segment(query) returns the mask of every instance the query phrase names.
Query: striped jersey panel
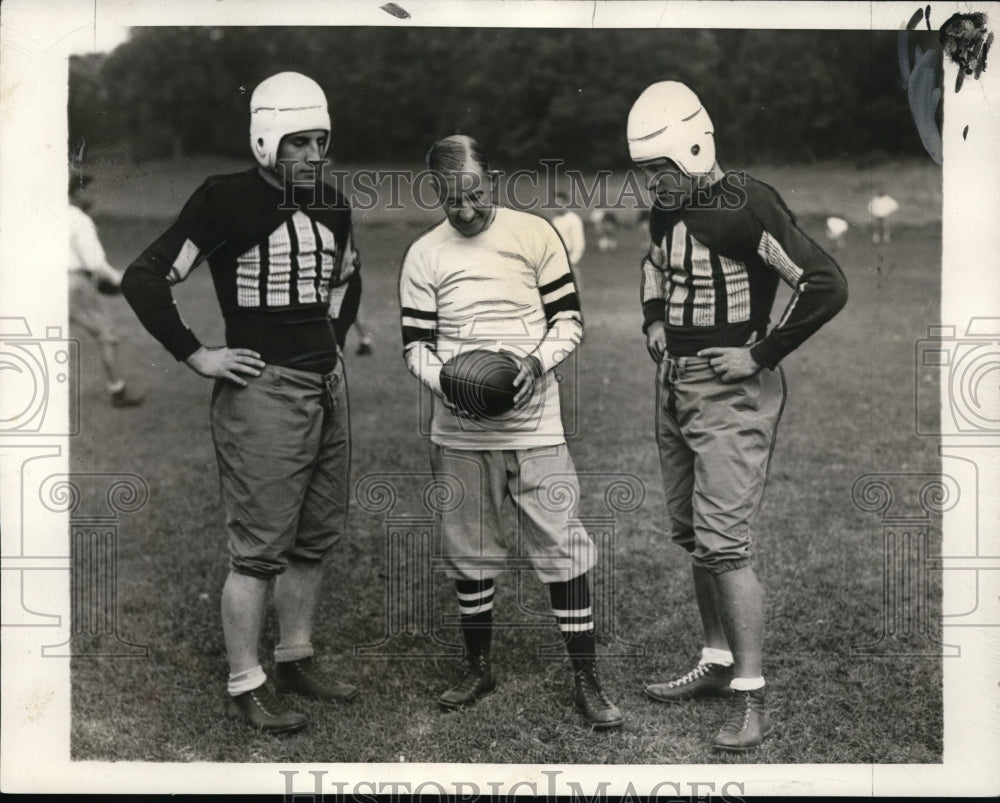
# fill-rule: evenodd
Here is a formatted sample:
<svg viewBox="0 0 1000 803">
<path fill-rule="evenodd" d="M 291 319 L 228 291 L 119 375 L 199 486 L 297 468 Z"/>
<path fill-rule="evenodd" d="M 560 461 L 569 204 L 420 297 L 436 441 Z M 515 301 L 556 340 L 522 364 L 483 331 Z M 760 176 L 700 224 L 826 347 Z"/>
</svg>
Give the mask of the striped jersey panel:
<svg viewBox="0 0 1000 803">
<path fill-rule="evenodd" d="M 336 263 L 337 251 L 334 234 L 328 227 L 297 210 L 290 218 L 275 229 L 265 241 L 253 247 L 238 257 L 236 269 L 237 305 L 242 308 L 282 307 L 295 304 L 328 302 L 331 279 Z"/>
<path fill-rule="evenodd" d="M 749 273 L 745 263 L 722 255 L 693 237 L 683 222 L 679 222 L 666 232 L 659 243 L 653 243 L 643 265 L 642 301 L 663 297 L 666 303 L 666 320 L 670 325 L 691 327 L 743 323 L 750 320 L 751 308 Z"/>
</svg>

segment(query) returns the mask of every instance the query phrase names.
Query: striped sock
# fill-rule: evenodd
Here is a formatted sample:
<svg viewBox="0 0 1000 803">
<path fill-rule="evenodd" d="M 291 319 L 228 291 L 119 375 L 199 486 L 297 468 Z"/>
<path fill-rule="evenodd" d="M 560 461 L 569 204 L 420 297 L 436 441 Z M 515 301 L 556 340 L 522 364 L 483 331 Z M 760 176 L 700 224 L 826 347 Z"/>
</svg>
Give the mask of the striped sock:
<svg viewBox="0 0 1000 803">
<path fill-rule="evenodd" d="M 590 662 L 596 657 L 596 645 L 588 575 L 585 573 L 567 582 L 556 582 L 549 584 L 551 604 L 569 654 L 575 669 Z"/>
<path fill-rule="evenodd" d="M 489 579 L 481 581 L 460 580 L 456 581 L 456 591 L 461 617 L 460 624 L 467 649 L 470 654 L 489 653 L 492 633 L 492 613 L 494 593 L 494 581 Z"/>
</svg>

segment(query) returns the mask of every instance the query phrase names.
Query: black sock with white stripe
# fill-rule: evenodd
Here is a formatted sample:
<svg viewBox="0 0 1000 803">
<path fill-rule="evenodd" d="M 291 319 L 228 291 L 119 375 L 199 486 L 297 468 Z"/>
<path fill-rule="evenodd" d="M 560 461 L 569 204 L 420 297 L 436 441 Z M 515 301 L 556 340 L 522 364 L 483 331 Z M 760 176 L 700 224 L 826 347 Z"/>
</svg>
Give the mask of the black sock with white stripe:
<svg viewBox="0 0 1000 803">
<path fill-rule="evenodd" d="M 461 616 L 460 623 L 465 644 L 470 655 L 484 653 L 488 655 L 491 646 L 493 611 L 494 581 L 489 579 L 481 581 L 456 580 L 456 592 Z"/>
<path fill-rule="evenodd" d="M 585 573 L 567 582 L 556 582 L 549 584 L 551 604 L 570 657 L 576 670 L 593 661 L 596 656 L 596 645 L 588 575 Z"/>
</svg>

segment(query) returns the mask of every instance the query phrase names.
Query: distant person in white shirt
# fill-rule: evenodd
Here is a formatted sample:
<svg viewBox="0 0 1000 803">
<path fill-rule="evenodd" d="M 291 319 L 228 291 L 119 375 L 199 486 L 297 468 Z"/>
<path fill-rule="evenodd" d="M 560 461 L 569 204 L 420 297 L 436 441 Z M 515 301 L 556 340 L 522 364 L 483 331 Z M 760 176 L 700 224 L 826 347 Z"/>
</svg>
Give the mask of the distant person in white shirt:
<svg viewBox="0 0 1000 803">
<path fill-rule="evenodd" d="M 591 214 L 591 221 L 595 227 L 598 237 L 597 241 L 598 249 L 603 252 L 617 249 L 617 243 L 616 235 L 617 225 L 617 218 L 609 211 L 598 209 Z"/>
<path fill-rule="evenodd" d="M 361 307 L 359 302 L 359 308 L 352 327 L 357 333 L 360 339 L 359 343 L 356 350 L 356 354 L 360 356 L 369 356 L 373 354 L 373 340 L 370 329 L 363 319 Z"/>
<path fill-rule="evenodd" d="M 888 218 L 898 210 L 899 206 L 896 200 L 887 194 L 882 187 L 876 187 L 873 197 L 870 202 L 868 208 L 873 221 L 873 230 L 872 239 L 874 243 L 889 243 L 891 238 Z"/>
<path fill-rule="evenodd" d="M 119 367 L 117 355 L 117 337 L 103 295 L 119 294 L 122 274 L 108 263 L 93 220 L 87 213 L 92 205 L 89 188 L 92 183 L 91 177 L 83 174 L 75 174 L 70 177 L 68 214 L 70 247 L 69 276 L 69 310 L 71 323 L 78 325 L 96 339 L 106 378 L 112 406 L 120 408 L 135 406 L 142 402 L 142 396 L 130 393 Z"/>
<path fill-rule="evenodd" d="M 553 217 L 552 222 L 564 244 L 566 248 L 571 268 L 576 271 L 585 250 L 585 233 L 583 221 L 578 214 L 569 208 L 569 197 L 565 191 L 557 191 L 556 196 L 556 202 L 561 210 Z"/>
<path fill-rule="evenodd" d="M 843 249 L 843 237 L 849 229 L 849 224 L 843 218 L 832 216 L 826 219 L 826 236 L 837 250 Z"/>
</svg>

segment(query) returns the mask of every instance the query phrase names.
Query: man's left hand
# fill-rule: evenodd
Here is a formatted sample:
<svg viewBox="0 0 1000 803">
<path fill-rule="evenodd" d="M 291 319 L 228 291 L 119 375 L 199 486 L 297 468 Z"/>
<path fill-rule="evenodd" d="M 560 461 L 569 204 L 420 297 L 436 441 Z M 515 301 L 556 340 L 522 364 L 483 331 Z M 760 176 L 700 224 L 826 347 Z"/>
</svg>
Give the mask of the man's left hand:
<svg viewBox="0 0 1000 803">
<path fill-rule="evenodd" d="M 543 373 L 541 364 L 537 357 L 530 355 L 523 357 L 507 351 L 502 351 L 504 355 L 510 358 L 518 364 L 519 370 L 512 384 L 518 389 L 514 398 L 514 410 L 520 410 L 526 405 L 530 397 L 535 382 Z"/>
<path fill-rule="evenodd" d="M 711 367 L 719 378 L 724 382 L 736 382 L 753 376 L 763 368 L 751 356 L 749 348 L 739 347 L 712 347 L 698 351 L 697 356 L 709 359 Z"/>
</svg>

